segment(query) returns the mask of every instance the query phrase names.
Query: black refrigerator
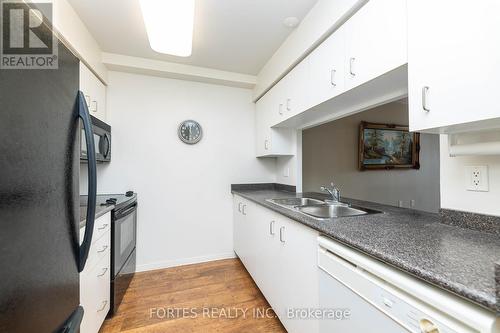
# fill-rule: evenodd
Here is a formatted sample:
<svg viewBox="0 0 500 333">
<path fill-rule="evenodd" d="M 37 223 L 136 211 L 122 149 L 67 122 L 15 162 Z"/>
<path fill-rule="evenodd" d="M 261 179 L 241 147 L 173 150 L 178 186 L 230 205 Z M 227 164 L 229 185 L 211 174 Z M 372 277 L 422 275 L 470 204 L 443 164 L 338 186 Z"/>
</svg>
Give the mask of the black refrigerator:
<svg viewBox="0 0 500 333">
<path fill-rule="evenodd" d="M 92 236 L 95 207 L 96 178 L 94 141 L 87 107 L 83 95 L 79 90 L 79 60 L 61 42 L 57 42 L 58 52 L 58 69 L 0 69 L 0 332 L 16 333 L 21 332 L 78 332 L 84 309 L 79 304 L 79 273 L 84 268 Z M 89 168 L 89 200 L 86 233 L 80 246 L 79 237 L 79 172 L 80 126 L 84 126 L 89 162 L 84 166 Z"/>
</svg>

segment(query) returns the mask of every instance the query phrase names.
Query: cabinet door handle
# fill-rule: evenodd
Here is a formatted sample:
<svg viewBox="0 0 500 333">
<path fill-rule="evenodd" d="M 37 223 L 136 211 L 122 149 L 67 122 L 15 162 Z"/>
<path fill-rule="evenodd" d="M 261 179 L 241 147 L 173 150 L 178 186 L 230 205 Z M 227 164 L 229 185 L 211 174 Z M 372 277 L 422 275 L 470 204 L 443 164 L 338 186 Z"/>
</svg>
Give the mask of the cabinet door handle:
<svg viewBox="0 0 500 333">
<path fill-rule="evenodd" d="M 105 251 L 107 251 L 105 250 L 109 247 L 107 245 L 103 246 L 104 247 L 100 250 L 96 252 L 101 253 Z"/>
<path fill-rule="evenodd" d="M 275 235 L 274 227 L 275 225 L 275 221 L 271 221 L 270 224 L 270 231 L 269 229 L 270 235 Z"/>
<path fill-rule="evenodd" d="M 336 70 L 334 69 L 332 69 L 330 73 L 330 81 L 332 86 L 335 87 L 336 87 L 337 83 L 336 85 L 335 80 Z"/>
<path fill-rule="evenodd" d="M 101 312 L 106 308 L 108 301 L 103 301 L 102 304 L 103 304 L 102 308 L 97 310 L 97 312 Z"/>
<path fill-rule="evenodd" d="M 240 203 L 242 202 L 238 203 L 238 210 L 241 214 L 242 211 L 241 208 L 242 210 L 242 203 Z"/>
<path fill-rule="evenodd" d="M 289 97 L 286 102 L 286 109 L 289 111 L 291 111 L 291 100 Z"/>
<path fill-rule="evenodd" d="M 109 224 L 103 224 L 102 227 L 99 227 L 98 230 L 103 230 L 107 228 Z"/>
<path fill-rule="evenodd" d="M 101 277 L 105 275 L 108 270 L 108 268 L 104 268 L 102 273 L 97 275 L 97 277 Z"/>
<path fill-rule="evenodd" d="M 428 106 L 428 93 L 430 88 L 428 86 L 424 86 L 422 89 L 422 106 L 425 111 L 428 112 L 430 111 L 430 108 Z"/>
<path fill-rule="evenodd" d="M 350 60 L 350 74 L 353 76 L 357 75 L 355 74 L 353 69 L 355 60 L 357 59 L 353 57 L 351 57 Z"/>
<path fill-rule="evenodd" d="M 283 105 L 281 102 L 279 105 L 279 115 L 283 115 Z"/>
<path fill-rule="evenodd" d="M 285 231 L 285 227 L 283 226 L 281 227 L 280 228 L 280 241 L 283 243 L 285 243 L 285 234 L 284 236 Z"/>
<path fill-rule="evenodd" d="M 247 215 L 245 209 L 246 209 L 246 205 L 243 205 L 242 207 L 242 211 L 243 215 Z"/>
<path fill-rule="evenodd" d="M 268 150 L 269 148 L 269 140 L 266 139 L 265 142 L 264 147 L 265 145 L 265 150 Z"/>
</svg>

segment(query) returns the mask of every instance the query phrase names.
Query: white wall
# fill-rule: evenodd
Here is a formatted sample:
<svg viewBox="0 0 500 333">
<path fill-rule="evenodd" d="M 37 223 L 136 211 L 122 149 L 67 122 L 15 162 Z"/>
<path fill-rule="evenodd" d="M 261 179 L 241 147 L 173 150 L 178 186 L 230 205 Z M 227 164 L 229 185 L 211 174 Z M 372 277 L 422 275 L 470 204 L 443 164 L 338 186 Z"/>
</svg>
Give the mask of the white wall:
<svg viewBox="0 0 500 333">
<path fill-rule="evenodd" d="M 421 139 L 420 169 L 359 171 L 358 161 L 359 125 L 362 121 L 407 125 L 408 121 L 407 105 L 394 102 L 364 112 L 303 131 L 303 183 L 304 191 L 319 191 L 320 186 L 327 185 L 333 180 L 340 189 L 342 196 L 397 206 L 402 199 L 404 207 L 410 207 L 410 201 L 415 200 L 415 209 L 435 212 L 439 211 L 439 135 L 422 134 Z"/>
<path fill-rule="evenodd" d="M 232 198 L 230 191 L 230 183 L 259 182 L 274 182 L 275 160 L 255 158 L 254 109 L 251 90 L 178 80 L 115 72 L 109 72 L 109 83 L 107 97 L 107 118 L 112 127 L 112 160 L 109 166 L 99 166 L 98 193 L 122 193 L 128 190 L 137 191 L 139 200 L 138 221 L 138 269 L 143 270 L 233 256 L 232 227 Z M 177 136 L 177 126 L 184 119 L 195 119 L 203 126 L 204 136 L 200 143 L 192 146 L 182 143 Z M 86 187 L 86 177 L 81 176 L 83 194 Z"/>
<path fill-rule="evenodd" d="M 448 137 L 442 134 L 441 139 L 441 202 L 442 208 L 500 216 L 500 156 L 476 156 L 450 157 L 448 151 Z M 488 166 L 489 172 L 489 192 L 472 192 L 466 190 L 466 175 L 465 166 Z"/>
<path fill-rule="evenodd" d="M 294 156 L 284 156 L 276 158 L 276 182 L 282 184 L 291 185 L 296 186 L 296 191 L 301 193 L 302 189 L 302 160 L 301 156 L 302 152 L 302 130 L 298 130 L 294 139 L 291 150 L 294 152 L 296 152 Z"/>
</svg>

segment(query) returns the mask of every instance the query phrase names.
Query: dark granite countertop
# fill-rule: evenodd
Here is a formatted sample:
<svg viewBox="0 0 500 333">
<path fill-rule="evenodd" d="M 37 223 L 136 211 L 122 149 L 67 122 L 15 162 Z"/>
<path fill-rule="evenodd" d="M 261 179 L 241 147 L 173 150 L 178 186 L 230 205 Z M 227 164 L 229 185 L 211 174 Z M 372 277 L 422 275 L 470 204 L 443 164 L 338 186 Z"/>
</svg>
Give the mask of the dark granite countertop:
<svg viewBox="0 0 500 333">
<path fill-rule="evenodd" d="M 440 215 L 357 200 L 345 199 L 341 200 L 358 206 L 381 211 L 381 214 L 336 218 L 328 220 L 318 220 L 268 202 L 267 199 L 304 196 L 323 199 L 327 196 L 317 193 L 298 194 L 277 189 L 256 189 L 242 187 L 237 189 L 233 188 L 232 192 L 312 228 L 325 235 L 361 251 L 410 274 L 478 304 L 491 311 L 495 311 L 497 307 L 495 277 L 495 264 L 500 258 L 500 239 L 498 235 L 451 226 L 441 223 Z"/>
<path fill-rule="evenodd" d="M 113 209 L 122 207 L 128 203 L 132 201 L 137 200 L 137 194 L 134 193 L 132 197 L 128 197 L 123 194 L 103 194 L 97 195 L 96 201 L 96 205 L 95 218 L 99 218 L 108 212 L 112 211 Z M 87 205 L 87 196 L 80 196 L 80 229 L 84 227 L 86 223 Z M 107 199 L 116 197 L 117 201 L 116 205 L 110 204 L 105 204 Z"/>
</svg>

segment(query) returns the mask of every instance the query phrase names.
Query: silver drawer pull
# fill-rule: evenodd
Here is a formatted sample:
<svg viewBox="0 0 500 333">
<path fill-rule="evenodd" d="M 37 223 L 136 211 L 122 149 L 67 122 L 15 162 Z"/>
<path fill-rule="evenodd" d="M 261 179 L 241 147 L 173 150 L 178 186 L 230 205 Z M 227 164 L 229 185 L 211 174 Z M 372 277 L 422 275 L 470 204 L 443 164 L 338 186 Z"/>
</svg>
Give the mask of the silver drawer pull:
<svg viewBox="0 0 500 333">
<path fill-rule="evenodd" d="M 350 60 L 350 74 L 353 76 L 357 75 L 355 74 L 353 69 L 355 60 L 357 59 L 353 57 L 351 57 Z"/>
<path fill-rule="evenodd" d="M 107 251 L 105 250 L 109 247 L 106 245 L 104 246 L 103 246 L 102 250 L 96 251 L 99 253 L 103 253 L 101 252 Z"/>
<path fill-rule="evenodd" d="M 284 226 L 280 228 L 280 241 L 283 243 L 285 243 L 285 238 L 284 231 L 285 233 L 285 228 Z"/>
<path fill-rule="evenodd" d="M 104 272 L 98 275 L 97 276 L 97 277 L 101 277 L 105 275 L 108 270 L 108 268 L 104 268 L 103 271 Z"/>
<path fill-rule="evenodd" d="M 279 115 L 283 115 L 283 105 L 281 102 L 279 105 Z"/>
<path fill-rule="evenodd" d="M 291 100 L 289 97 L 286 101 L 286 109 L 289 111 L 291 111 Z"/>
<path fill-rule="evenodd" d="M 336 70 L 334 69 L 332 69 L 330 75 L 330 81 L 332 86 L 335 87 L 336 87 L 337 83 L 336 85 L 335 80 Z"/>
<path fill-rule="evenodd" d="M 97 310 L 97 312 L 101 312 L 104 311 L 105 307 L 106 308 L 108 301 L 103 301 L 102 303 L 103 305 L 101 309 Z"/>
<path fill-rule="evenodd" d="M 242 202 L 238 203 L 238 210 L 241 214 L 242 203 L 240 203 Z"/>
<path fill-rule="evenodd" d="M 247 215 L 245 209 L 246 209 L 246 205 L 243 205 L 242 210 L 243 215 Z"/>
<path fill-rule="evenodd" d="M 103 224 L 103 226 L 98 228 L 98 230 L 103 230 L 107 228 L 109 224 Z"/>
<path fill-rule="evenodd" d="M 424 86 L 422 89 L 422 106 L 425 111 L 428 112 L 430 111 L 430 108 L 428 106 L 428 93 L 430 88 L 428 86 Z"/>
<path fill-rule="evenodd" d="M 274 229 L 275 221 L 271 221 L 270 224 L 270 235 L 274 235 L 275 233 Z"/>
</svg>

